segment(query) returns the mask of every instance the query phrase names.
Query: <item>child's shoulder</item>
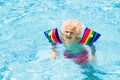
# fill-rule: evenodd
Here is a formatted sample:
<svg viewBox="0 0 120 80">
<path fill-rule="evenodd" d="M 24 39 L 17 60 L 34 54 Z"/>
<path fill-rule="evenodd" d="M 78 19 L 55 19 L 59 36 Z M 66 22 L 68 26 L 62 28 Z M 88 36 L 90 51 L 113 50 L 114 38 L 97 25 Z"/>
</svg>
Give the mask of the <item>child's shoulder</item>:
<svg viewBox="0 0 120 80">
<path fill-rule="evenodd" d="M 66 40 L 65 36 L 61 36 L 61 40 L 64 42 Z"/>
</svg>

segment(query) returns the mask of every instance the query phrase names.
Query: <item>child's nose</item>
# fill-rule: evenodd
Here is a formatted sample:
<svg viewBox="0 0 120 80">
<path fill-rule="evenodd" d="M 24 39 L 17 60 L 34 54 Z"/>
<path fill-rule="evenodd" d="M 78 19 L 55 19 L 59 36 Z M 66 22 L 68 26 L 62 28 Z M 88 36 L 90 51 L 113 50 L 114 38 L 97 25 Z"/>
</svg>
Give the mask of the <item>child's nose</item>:
<svg viewBox="0 0 120 80">
<path fill-rule="evenodd" d="M 71 35 L 68 31 L 67 35 L 70 36 Z"/>
</svg>

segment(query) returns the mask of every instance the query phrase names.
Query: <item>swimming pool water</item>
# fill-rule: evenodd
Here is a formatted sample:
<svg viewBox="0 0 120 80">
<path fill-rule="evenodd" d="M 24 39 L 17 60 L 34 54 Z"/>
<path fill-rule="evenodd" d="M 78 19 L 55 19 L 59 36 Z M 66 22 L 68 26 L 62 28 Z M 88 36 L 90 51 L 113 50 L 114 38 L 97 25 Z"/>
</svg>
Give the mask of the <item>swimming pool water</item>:
<svg viewBox="0 0 120 80">
<path fill-rule="evenodd" d="M 45 1 L 39 0 L 1 0 L 0 3 L 0 80 L 120 80 L 120 59 L 119 55 L 120 51 L 120 36 L 119 38 L 120 30 L 120 0 L 109 0 L 111 1 L 105 0 L 43 0 Z M 84 26 L 87 26 L 95 30 L 100 33 L 101 33 L 101 37 L 100 38 L 95 44 L 97 50 L 96 53 L 96 62 L 91 67 L 90 64 L 87 68 L 83 67 L 85 66 L 81 67 L 70 60 L 65 59 L 62 54 L 64 48 L 60 44 L 58 49 L 59 55 L 57 59 L 53 60 L 50 59 L 51 51 L 49 48 L 49 44 L 43 33 L 45 30 L 56 27 L 60 29 L 63 22 L 68 19 L 72 19 L 70 18 L 80 20 Z"/>
</svg>

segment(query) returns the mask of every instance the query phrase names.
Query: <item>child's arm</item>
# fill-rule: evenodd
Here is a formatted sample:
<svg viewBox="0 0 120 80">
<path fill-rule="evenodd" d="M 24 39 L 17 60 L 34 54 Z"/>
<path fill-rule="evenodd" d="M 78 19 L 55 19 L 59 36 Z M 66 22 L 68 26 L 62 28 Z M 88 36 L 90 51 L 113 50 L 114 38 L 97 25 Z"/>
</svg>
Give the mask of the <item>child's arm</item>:
<svg viewBox="0 0 120 80">
<path fill-rule="evenodd" d="M 51 45 L 51 47 L 49 48 L 51 48 L 53 52 L 52 51 L 51 59 L 55 59 L 58 55 L 56 50 L 56 46 L 55 45 Z"/>
<path fill-rule="evenodd" d="M 52 44 L 50 48 L 52 49 L 52 52 L 51 59 L 55 59 L 58 55 L 57 51 L 56 50 L 57 46 L 56 48 L 56 44 Z M 58 31 L 59 37 L 62 42 L 63 40 L 63 33 L 60 31 Z"/>
<path fill-rule="evenodd" d="M 94 61 L 95 59 L 95 55 L 96 49 L 94 45 L 92 47 L 91 45 L 91 50 L 90 61 Z"/>
</svg>

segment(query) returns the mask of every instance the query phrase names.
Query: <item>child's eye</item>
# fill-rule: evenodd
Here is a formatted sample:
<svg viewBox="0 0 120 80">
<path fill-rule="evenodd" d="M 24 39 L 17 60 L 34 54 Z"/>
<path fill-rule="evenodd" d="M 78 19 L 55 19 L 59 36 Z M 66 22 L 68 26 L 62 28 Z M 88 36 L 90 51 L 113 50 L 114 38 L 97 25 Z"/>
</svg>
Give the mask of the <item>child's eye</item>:
<svg viewBox="0 0 120 80">
<path fill-rule="evenodd" d="M 70 32 L 70 34 L 74 34 L 74 32 Z"/>
<path fill-rule="evenodd" d="M 64 31 L 67 33 L 68 33 L 68 31 Z"/>
</svg>

